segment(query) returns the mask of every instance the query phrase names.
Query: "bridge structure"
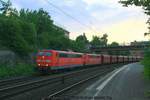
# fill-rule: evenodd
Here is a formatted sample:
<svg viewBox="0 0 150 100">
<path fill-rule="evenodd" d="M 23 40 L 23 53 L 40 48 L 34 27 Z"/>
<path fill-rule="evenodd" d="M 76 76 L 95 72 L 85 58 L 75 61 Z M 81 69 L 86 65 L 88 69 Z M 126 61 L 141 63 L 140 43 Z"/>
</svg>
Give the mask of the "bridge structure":
<svg viewBox="0 0 150 100">
<path fill-rule="evenodd" d="M 92 47 L 90 48 L 91 52 L 99 53 L 104 54 L 110 54 L 110 52 L 113 53 L 111 52 L 115 53 L 115 54 L 120 52 L 121 53 L 125 52 L 128 53 L 126 52 L 130 53 L 128 55 L 140 56 L 144 56 L 144 50 L 150 47 L 150 45 L 129 45 L 127 46 L 121 46 L 107 47 L 97 47 L 99 46 L 95 47 Z"/>
</svg>

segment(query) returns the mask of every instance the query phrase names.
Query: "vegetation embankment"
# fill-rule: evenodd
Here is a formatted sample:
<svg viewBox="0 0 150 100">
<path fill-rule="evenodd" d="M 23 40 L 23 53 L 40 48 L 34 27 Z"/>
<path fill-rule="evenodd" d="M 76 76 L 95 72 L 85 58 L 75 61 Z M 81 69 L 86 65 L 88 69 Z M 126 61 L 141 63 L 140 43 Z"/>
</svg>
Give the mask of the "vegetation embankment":
<svg viewBox="0 0 150 100">
<path fill-rule="evenodd" d="M 8 65 L 4 64 L 5 65 L 0 65 L 0 78 L 5 78 L 10 77 L 14 76 L 12 77 L 17 76 L 27 76 L 35 74 L 34 67 L 34 65 L 30 64 L 19 63 L 13 66 Z"/>
<path fill-rule="evenodd" d="M 144 58 L 141 63 L 144 65 L 144 72 L 145 78 L 150 80 L 150 50 L 147 50 L 146 49 Z"/>
</svg>

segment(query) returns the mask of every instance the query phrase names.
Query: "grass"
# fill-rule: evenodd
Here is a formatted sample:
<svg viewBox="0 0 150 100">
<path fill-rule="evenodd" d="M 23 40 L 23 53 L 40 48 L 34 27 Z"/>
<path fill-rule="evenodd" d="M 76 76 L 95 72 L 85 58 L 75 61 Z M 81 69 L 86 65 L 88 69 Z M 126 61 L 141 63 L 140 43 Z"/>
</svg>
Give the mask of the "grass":
<svg viewBox="0 0 150 100">
<path fill-rule="evenodd" d="M 35 73 L 34 69 L 34 65 L 28 64 L 20 63 L 14 66 L 4 65 L 0 65 L 0 78 L 8 77 L 19 76 L 24 76 L 31 75 Z"/>
<path fill-rule="evenodd" d="M 150 79 L 150 58 L 149 60 L 145 59 L 142 61 L 142 63 L 144 66 L 144 75 L 146 79 Z"/>
<path fill-rule="evenodd" d="M 144 65 L 144 74 L 145 78 L 150 80 L 150 54 L 149 54 L 145 56 L 141 63 Z"/>
<path fill-rule="evenodd" d="M 144 75 L 146 79 L 150 80 L 150 48 L 146 50 L 145 50 L 144 54 L 144 58 L 141 62 L 144 66 Z"/>
<path fill-rule="evenodd" d="M 150 98 L 150 90 L 148 91 L 147 91 L 144 93 L 145 97 L 146 97 Z"/>
</svg>

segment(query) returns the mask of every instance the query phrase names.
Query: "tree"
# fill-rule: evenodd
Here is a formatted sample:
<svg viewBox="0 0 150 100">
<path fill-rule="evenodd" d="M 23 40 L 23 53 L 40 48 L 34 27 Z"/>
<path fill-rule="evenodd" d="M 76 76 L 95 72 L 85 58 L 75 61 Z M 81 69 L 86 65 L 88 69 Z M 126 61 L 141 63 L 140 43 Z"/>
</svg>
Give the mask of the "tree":
<svg viewBox="0 0 150 100">
<path fill-rule="evenodd" d="M 65 50 L 69 50 L 71 49 L 75 51 L 82 52 L 86 52 L 88 51 L 87 48 L 89 45 L 89 40 L 88 42 L 86 35 L 85 37 L 85 32 L 84 34 L 77 37 L 76 40 L 70 40 L 69 38 L 65 37 L 66 30 L 60 27 L 55 25 L 52 20 L 50 15 L 45 11 L 42 9 L 36 10 L 22 9 L 19 11 L 18 11 L 14 8 L 11 7 L 11 3 L 10 0 L 7 2 L 2 2 L 2 0 L 0 0 L 0 12 L 3 14 L 0 14 L 0 46 L 6 47 L 8 49 L 15 52 L 17 55 L 22 56 L 27 56 L 34 51 L 38 50 L 39 49 L 50 49 Z"/>
<path fill-rule="evenodd" d="M 83 35 L 79 35 L 76 39 L 76 41 L 83 41 L 85 44 L 88 43 L 87 37 L 86 36 L 84 32 Z"/>
<path fill-rule="evenodd" d="M 15 52 L 17 55 L 22 56 L 28 56 L 28 54 L 31 50 L 28 44 L 25 40 L 21 35 L 22 29 L 20 25 L 20 22 L 16 20 L 7 18 L 0 18 L 0 39 L 3 46 L 6 47 L 11 50 Z"/>
<path fill-rule="evenodd" d="M 86 35 L 85 37 L 85 33 L 83 33 L 83 35 L 78 36 L 75 41 L 77 43 L 72 44 L 76 46 L 77 47 L 75 47 L 78 52 L 87 52 L 88 51 L 87 48 L 88 50 L 87 45 L 89 44 L 89 40 L 88 42 Z"/>
<path fill-rule="evenodd" d="M 42 34 L 44 32 L 51 32 L 53 24 L 53 21 L 52 21 L 50 16 L 49 16 L 48 12 L 47 12 L 42 9 L 37 10 L 39 11 L 34 10 L 36 11 L 30 11 L 28 8 L 27 10 L 21 9 L 20 12 L 20 17 L 21 19 L 26 21 L 30 23 L 34 23 L 37 33 L 38 34 Z"/>
<path fill-rule="evenodd" d="M 20 34 L 30 47 L 30 48 L 33 52 L 36 48 L 37 50 L 36 44 L 37 40 L 36 39 L 36 31 L 34 25 L 32 23 L 28 23 L 24 21 L 19 20 L 19 22 L 21 30 Z"/>
<path fill-rule="evenodd" d="M 107 34 L 103 34 L 103 36 L 101 38 L 101 45 L 106 47 L 107 46 L 108 38 L 107 40 L 108 36 Z"/>
<path fill-rule="evenodd" d="M 95 47 L 106 47 L 107 46 L 108 38 L 107 40 L 108 35 L 107 34 L 103 34 L 103 36 L 101 38 L 97 36 L 93 36 L 91 43 L 92 46 Z"/>
<path fill-rule="evenodd" d="M 39 49 L 52 48 L 60 50 L 59 49 L 63 50 L 61 49 L 65 46 L 70 46 L 65 44 L 64 45 L 63 40 L 62 42 L 63 39 L 66 44 L 67 39 L 64 38 L 65 30 L 53 24 L 53 21 L 48 13 L 49 12 L 47 12 L 42 9 L 37 10 L 39 11 L 34 10 L 36 11 L 30 11 L 28 8 L 27 10 L 21 9 L 20 12 L 20 19 L 25 21 L 29 23 L 32 23 L 35 28 L 36 32 L 36 37 L 38 50 Z M 68 48 L 70 47 L 66 47 Z"/>
<path fill-rule="evenodd" d="M 113 42 L 108 46 L 114 47 L 119 46 L 119 43 L 115 42 Z"/>
<path fill-rule="evenodd" d="M 92 46 L 95 47 L 100 46 L 101 42 L 101 39 L 97 36 L 93 36 L 91 43 Z"/>
<path fill-rule="evenodd" d="M 53 39 L 49 39 L 50 43 L 49 41 L 49 47 L 47 47 L 53 49 L 58 50 L 66 50 L 70 49 L 71 43 L 70 39 L 69 39 L 64 36 L 61 36 L 57 37 L 50 37 Z"/>
<path fill-rule="evenodd" d="M 9 0 L 6 2 L 5 2 L 1 0 L 0 1 L 0 5 L 1 3 L 0 10 L 2 13 L 3 14 L 5 15 L 9 13 L 12 9 L 11 7 L 12 5 L 10 1 L 11 0 Z"/>
</svg>

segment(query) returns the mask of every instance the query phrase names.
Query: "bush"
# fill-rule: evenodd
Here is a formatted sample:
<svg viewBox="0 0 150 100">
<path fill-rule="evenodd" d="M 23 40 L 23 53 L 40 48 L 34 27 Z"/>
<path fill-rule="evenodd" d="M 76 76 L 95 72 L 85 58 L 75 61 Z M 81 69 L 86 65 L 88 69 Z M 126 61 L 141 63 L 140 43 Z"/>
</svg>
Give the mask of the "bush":
<svg viewBox="0 0 150 100">
<path fill-rule="evenodd" d="M 144 66 L 144 74 L 146 78 L 150 79 L 150 49 L 145 51 L 144 60 L 143 58 L 142 63 Z"/>
<path fill-rule="evenodd" d="M 20 76 L 24 76 L 31 75 L 35 73 L 34 70 L 34 65 L 29 64 L 31 65 L 27 64 L 20 63 L 14 66 L 2 65 L 0 67 L 0 76 L 1 78 L 5 77 Z"/>
<path fill-rule="evenodd" d="M 1 45 L 2 45 L 10 50 L 11 50 L 17 54 L 17 55 L 22 56 L 27 56 L 30 51 L 31 53 L 31 49 L 28 42 L 25 39 L 22 35 L 23 33 L 22 34 L 23 30 L 23 27 L 22 29 L 20 22 L 21 24 L 21 21 L 10 18 L 4 17 L 6 18 L 0 18 L 0 35 Z M 33 43 L 34 45 L 34 42 Z"/>
</svg>

